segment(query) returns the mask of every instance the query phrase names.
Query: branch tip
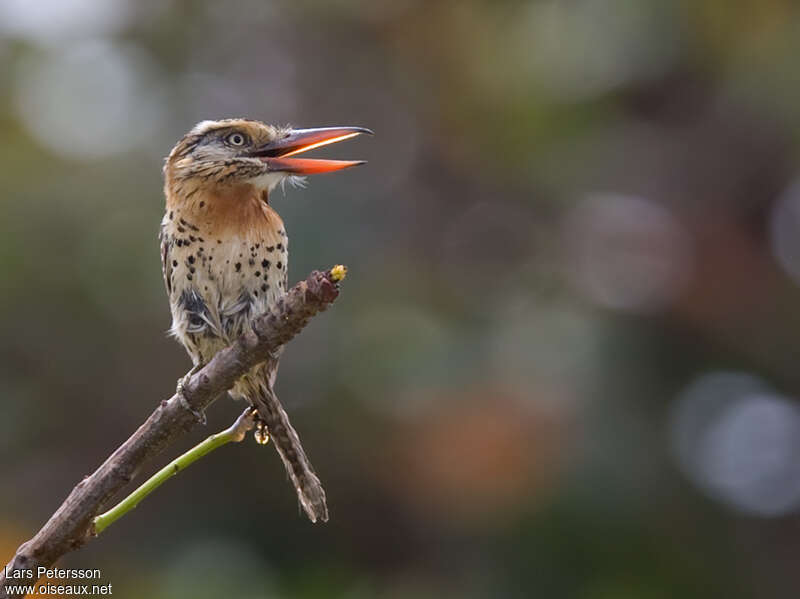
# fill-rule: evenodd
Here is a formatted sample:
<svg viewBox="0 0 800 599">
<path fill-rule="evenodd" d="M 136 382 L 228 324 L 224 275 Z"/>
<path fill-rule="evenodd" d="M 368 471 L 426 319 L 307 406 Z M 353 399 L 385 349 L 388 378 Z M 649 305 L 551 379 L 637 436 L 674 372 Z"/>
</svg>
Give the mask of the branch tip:
<svg viewBox="0 0 800 599">
<path fill-rule="evenodd" d="M 330 271 L 329 275 L 332 281 L 337 282 L 337 283 L 341 281 L 346 277 L 348 269 L 345 265 L 338 264 L 333 267 Z"/>
</svg>

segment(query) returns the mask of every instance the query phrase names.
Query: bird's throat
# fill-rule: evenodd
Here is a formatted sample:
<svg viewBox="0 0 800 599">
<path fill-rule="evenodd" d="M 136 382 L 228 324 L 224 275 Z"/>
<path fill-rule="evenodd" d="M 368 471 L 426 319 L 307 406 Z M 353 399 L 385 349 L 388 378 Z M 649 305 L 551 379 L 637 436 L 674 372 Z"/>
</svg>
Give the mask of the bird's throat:
<svg viewBox="0 0 800 599">
<path fill-rule="evenodd" d="M 185 220 L 194 224 L 211 238 L 223 239 L 233 237 L 256 240 L 272 237 L 283 228 L 283 223 L 279 215 L 269 205 L 267 191 L 251 184 L 211 185 L 202 186 L 186 183 L 172 187 L 167 195 L 167 213 L 171 211 Z"/>
</svg>

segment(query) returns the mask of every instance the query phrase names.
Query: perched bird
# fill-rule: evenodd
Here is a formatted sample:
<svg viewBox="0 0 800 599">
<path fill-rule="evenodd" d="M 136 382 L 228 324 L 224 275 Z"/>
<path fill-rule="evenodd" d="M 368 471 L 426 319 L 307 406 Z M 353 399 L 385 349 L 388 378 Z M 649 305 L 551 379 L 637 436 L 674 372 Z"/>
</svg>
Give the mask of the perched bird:
<svg viewBox="0 0 800 599">
<path fill-rule="evenodd" d="M 196 369 L 208 362 L 218 351 L 232 343 L 258 317 L 274 305 L 287 289 L 288 239 L 282 219 L 269 203 L 269 194 L 277 184 L 306 175 L 330 172 L 362 164 L 364 162 L 298 158 L 294 155 L 371 131 L 353 126 L 301 129 L 274 126 L 251 120 L 227 119 L 200 122 L 173 147 L 164 166 L 166 209 L 160 229 L 163 274 L 172 313 L 171 332 L 187 350 Z M 266 427 L 298 493 L 299 501 L 312 520 L 327 518 L 324 490 L 303 451 L 296 433 L 273 391 L 280 351 L 274 357 L 252 369 L 237 382 L 230 394 L 251 404 Z"/>
</svg>

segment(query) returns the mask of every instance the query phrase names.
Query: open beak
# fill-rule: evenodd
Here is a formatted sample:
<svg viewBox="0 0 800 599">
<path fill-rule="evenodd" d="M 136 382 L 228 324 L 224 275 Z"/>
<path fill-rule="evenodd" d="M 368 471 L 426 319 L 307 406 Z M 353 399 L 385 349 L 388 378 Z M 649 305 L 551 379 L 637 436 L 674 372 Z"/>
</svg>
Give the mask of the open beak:
<svg viewBox="0 0 800 599">
<path fill-rule="evenodd" d="M 335 160 L 300 158 L 294 158 L 293 156 L 313 149 L 342 141 L 363 134 L 374 134 L 371 130 L 359 127 L 324 127 L 326 128 L 295 129 L 282 138 L 269 143 L 250 153 L 250 156 L 257 157 L 268 165 L 271 171 L 302 175 L 307 175 L 331 172 L 363 164 L 366 161 Z"/>
</svg>

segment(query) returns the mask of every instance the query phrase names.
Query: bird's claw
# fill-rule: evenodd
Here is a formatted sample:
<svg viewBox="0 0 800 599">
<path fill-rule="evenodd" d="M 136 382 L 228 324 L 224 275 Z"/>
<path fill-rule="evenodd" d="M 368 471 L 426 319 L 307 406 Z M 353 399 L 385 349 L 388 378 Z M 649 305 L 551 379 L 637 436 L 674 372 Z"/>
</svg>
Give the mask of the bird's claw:
<svg viewBox="0 0 800 599">
<path fill-rule="evenodd" d="M 186 375 L 178 380 L 176 386 L 176 394 L 181 404 L 185 409 L 193 414 L 198 422 L 203 425 L 207 425 L 207 419 L 204 412 L 194 409 L 187 401 L 184 391 L 185 386 L 193 375 L 197 373 L 203 367 L 202 363 L 194 366 Z"/>
</svg>

